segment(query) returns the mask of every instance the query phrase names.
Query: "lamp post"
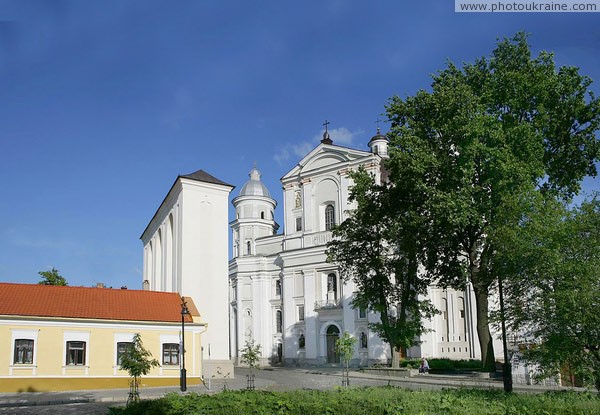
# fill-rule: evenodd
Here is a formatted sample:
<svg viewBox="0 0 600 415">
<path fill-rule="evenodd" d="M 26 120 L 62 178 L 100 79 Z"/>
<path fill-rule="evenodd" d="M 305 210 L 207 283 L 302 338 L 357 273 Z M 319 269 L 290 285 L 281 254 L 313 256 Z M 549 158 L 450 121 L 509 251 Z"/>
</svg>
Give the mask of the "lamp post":
<svg viewBox="0 0 600 415">
<path fill-rule="evenodd" d="M 187 389 L 186 371 L 185 364 L 185 316 L 190 314 L 185 301 L 182 296 L 181 311 L 181 362 L 180 385 L 181 392 L 185 392 Z"/>
<path fill-rule="evenodd" d="M 506 328 L 504 303 L 503 292 L 502 277 L 498 275 L 499 300 L 500 304 L 501 322 L 502 337 L 504 357 L 503 370 L 503 377 L 504 391 L 508 393 L 512 392 L 513 388 L 512 377 L 512 363 L 509 357 L 507 337 Z"/>
</svg>

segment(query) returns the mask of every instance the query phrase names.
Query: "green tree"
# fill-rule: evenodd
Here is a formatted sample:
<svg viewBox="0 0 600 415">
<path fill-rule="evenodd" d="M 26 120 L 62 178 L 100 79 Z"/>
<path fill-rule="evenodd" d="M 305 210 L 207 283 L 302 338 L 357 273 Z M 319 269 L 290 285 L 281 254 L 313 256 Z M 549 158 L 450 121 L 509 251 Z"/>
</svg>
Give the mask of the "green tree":
<svg viewBox="0 0 600 415">
<path fill-rule="evenodd" d="M 251 373 L 255 369 L 259 367 L 259 363 L 261 354 L 261 344 L 255 344 L 254 340 L 246 341 L 244 348 L 241 351 L 241 362 L 247 364 L 249 368 Z"/>
<path fill-rule="evenodd" d="M 380 321 L 369 323 L 369 327 L 391 346 L 393 368 L 399 366 L 399 353 L 417 343 L 420 335 L 426 331 L 421 320 L 432 317 L 437 312 L 429 300 L 424 299 L 429 281 L 419 274 L 418 270 L 422 223 L 420 217 L 407 208 L 423 201 L 417 197 L 405 197 L 410 194 L 399 188 L 410 185 L 410 180 L 391 188 L 387 183 L 378 186 L 371 174 L 362 169 L 350 174 L 354 184 L 350 191 L 349 201 L 356 202 L 356 209 L 350 212 L 348 218 L 333 230 L 334 239 L 327 246 L 328 261 L 338 264 L 340 274 L 346 281 L 353 280 L 356 287 L 353 303 L 354 307 L 376 311 L 380 316 Z"/>
<path fill-rule="evenodd" d="M 251 371 L 247 377 L 247 389 L 252 390 L 254 389 L 254 369 L 258 368 L 261 355 L 261 344 L 255 344 L 254 340 L 246 340 L 244 348 L 241 349 L 241 363 L 246 363 Z"/>
<path fill-rule="evenodd" d="M 125 370 L 132 378 L 132 387 L 130 393 L 130 398 L 134 401 L 139 400 L 139 394 L 138 390 L 140 377 L 148 374 L 153 367 L 159 366 L 159 362 L 155 359 L 152 358 L 151 352 L 144 347 L 140 334 L 136 333 L 133 337 L 132 341 L 125 350 L 121 358 L 119 366 L 121 370 Z"/>
<path fill-rule="evenodd" d="M 393 186 L 407 180 L 414 180 L 415 197 L 425 197 L 425 203 L 415 214 L 421 217 L 426 226 L 423 265 L 439 285 L 463 288 L 468 281 L 472 284 L 476 302 L 477 330 L 484 368 L 494 370 L 494 354 L 489 325 L 489 298 L 498 280 L 500 267 L 497 256 L 497 242 L 503 230 L 516 226 L 521 219 L 522 199 L 534 192 L 548 198 L 559 197 L 567 200 L 579 191 L 582 178 L 586 175 L 595 175 L 600 143 L 596 136 L 600 122 L 600 102 L 589 89 L 592 81 L 573 67 L 555 68 L 552 53 L 543 52 L 532 58 L 526 34 L 519 33 L 512 38 L 499 41 L 490 58 L 483 57 L 460 68 L 449 62 L 447 68 L 434 75 L 431 92 L 421 90 L 414 96 L 405 98 L 393 97 L 387 105 L 387 114 L 391 122 L 390 179 Z"/>
<path fill-rule="evenodd" d="M 340 357 L 344 366 L 343 375 L 343 386 L 349 386 L 349 364 L 352 357 L 354 353 L 354 348 L 357 342 L 357 339 L 353 337 L 346 331 L 344 331 L 343 335 L 336 340 L 335 347 L 335 351 Z"/>
<path fill-rule="evenodd" d="M 600 201 L 595 198 L 571 210 L 558 203 L 546 203 L 538 205 L 525 215 L 521 225 L 510 234 L 505 235 L 506 244 L 499 249 L 505 257 L 506 274 L 512 275 L 505 290 L 508 322 L 515 332 L 524 333 L 530 347 L 525 351 L 525 357 L 538 364 L 541 369 L 541 377 L 553 377 L 564 371 L 576 376 L 600 390 L 600 315 L 597 310 L 600 305 Z"/>
<path fill-rule="evenodd" d="M 42 271 L 37 273 L 42 276 L 42 280 L 39 281 L 38 284 L 43 285 L 68 286 L 68 284 L 65 278 L 60 275 L 58 269 L 53 268 L 49 271 Z"/>
</svg>

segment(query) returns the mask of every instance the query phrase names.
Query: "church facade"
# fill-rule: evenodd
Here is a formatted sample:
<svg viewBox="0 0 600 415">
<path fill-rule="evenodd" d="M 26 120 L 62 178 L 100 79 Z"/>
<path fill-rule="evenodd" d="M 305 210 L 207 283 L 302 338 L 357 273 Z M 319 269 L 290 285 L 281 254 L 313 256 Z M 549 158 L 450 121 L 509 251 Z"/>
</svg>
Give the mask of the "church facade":
<svg viewBox="0 0 600 415">
<path fill-rule="evenodd" d="M 386 180 L 382 162 L 387 158 L 388 138 L 378 132 L 368 143 L 369 151 L 335 145 L 326 130 L 321 142 L 281 178 L 284 205 L 280 207 L 260 178 L 262 173 L 255 167 L 251 169 L 248 180 L 232 198 L 235 217 L 229 224 L 232 234 L 231 257 L 228 262 L 228 199 L 234 187 L 201 170 L 178 177 L 141 236 L 144 247 L 143 286 L 146 290 L 175 292 L 193 298 L 207 329 L 203 337 L 203 347 L 198 358 L 203 361 L 204 377 L 233 375 L 233 365 L 239 363 L 246 342 L 251 341 L 262 346 L 261 364 L 313 365 L 334 364 L 339 361 L 334 345 L 338 337 L 346 330 L 358 340 L 352 362 L 353 366 L 390 362 L 390 347 L 369 328 L 369 323 L 378 321 L 379 315 L 371 311 L 352 308 L 355 287 L 352 281 L 342 281 L 336 265 L 326 261 L 326 245 L 332 238 L 332 228 L 344 221 L 354 206 L 348 201 L 352 181 L 348 174 L 362 166 L 380 182 Z M 481 358 L 476 330 L 474 295 L 470 287 L 463 291 L 430 286 L 427 294 L 440 313 L 424 325 L 431 330 L 423 335 L 419 344 L 408 351 L 408 357 L 445 357 L 453 359 Z M 283 231 L 275 220 L 276 208 L 283 209 Z M 494 350 L 503 350 L 498 343 Z"/>
<path fill-rule="evenodd" d="M 331 229 L 345 219 L 353 207 L 347 200 L 352 182 L 348 173 L 362 166 L 380 182 L 385 179 L 382 162 L 387 156 L 388 139 L 378 132 L 369 142 L 369 151 L 360 150 L 334 145 L 326 131 L 320 144 L 308 154 L 290 171 L 282 177 L 284 222 L 283 233 L 278 233 L 279 226 L 274 219 L 275 201 L 261 179 L 260 172 L 254 167 L 250 172 L 250 178 L 232 201 L 236 217 L 230 224 L 232 231 L 232 257 L 229 262 L 230 352 L 233 359 L 239 361 L 240 351 L 248 340 L 262 346 L 262 364 L 317 365 L 339 362 L 334 345 L 338 337 L 346 330 L 358 340 L 352 364 L 361 365 L 389 362 L 391 357 L 388 345 L 369 329 L 369 323 L 379 320 L 375 312 L 352 308 L 354 283 L 342 281 L 335 265 L 326 261 L 326 243 L 332 239 Z M 430 287 L 427 294 L 441 313 L 425 325 L 432 330 L 421 338 L 421 344 L 408 351 L 410 357 L 446 357 L 454 359 L 480 358 L 480 354 L 476 331 L 474 299 L 472 290 L 460 291 Z"/>
</svg>

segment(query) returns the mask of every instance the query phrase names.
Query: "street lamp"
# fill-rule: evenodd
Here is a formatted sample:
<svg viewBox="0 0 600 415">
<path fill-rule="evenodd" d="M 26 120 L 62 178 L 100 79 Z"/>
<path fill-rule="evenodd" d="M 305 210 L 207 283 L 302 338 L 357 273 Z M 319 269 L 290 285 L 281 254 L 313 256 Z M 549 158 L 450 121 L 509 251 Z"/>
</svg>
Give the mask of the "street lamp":
<svg viewBox="0 0 600 415">
<path fill-rule="evenodd" d="M 181 392 L 185 392 L 187 389 L 187 385 L 185 363 L 185 334 L 184 336 L 185 330 L 185 316 L 190 314 L 187 306 L 186 302 L 182 296 L 181 311 L 181 362 L 180 385 Z"/>
<path fill-rule="evenodd" d="M 509 357 L 508 347 L 505 318 L 505 313 L 503 291 L 502 278 L 499 274 L 498 278 L 499 300 L 500 304 L 501 322 L 502 337 L 504 357 L 503 370 L 503 377 L 504 391 L 508 393 L 512 392 L 513 388 L 512 377 L 512 363 Z"/>
</svg>

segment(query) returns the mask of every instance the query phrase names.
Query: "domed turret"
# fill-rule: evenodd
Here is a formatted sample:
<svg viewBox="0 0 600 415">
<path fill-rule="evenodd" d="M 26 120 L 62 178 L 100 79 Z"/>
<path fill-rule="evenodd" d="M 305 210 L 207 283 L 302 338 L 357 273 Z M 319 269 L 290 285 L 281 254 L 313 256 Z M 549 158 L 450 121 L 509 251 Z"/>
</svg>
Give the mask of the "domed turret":
<svg viewBox="0 0 600 415">
<path fill-rule="evenodd" d="M 389 140 L 386 136 L 380 133 L 380 130 L 378 126 L 376 135 L 371 138 L 368 144 L 369 148 L 370 148 L 372 153 L 380 155 L 382 157 L 388 157 L 388 144 Z"/>
<path fill-rule="evenodd" d="M 233 256 L 236 257 L 257 254 L 257 247 L 255 243 L 256 239 L 275 234 L 279 226 L 274 219 L 274 213 L 277 203 L 271 196 L 267 188 L 261 181 L 261 172 L 254 166 L 249 173 L 250 178 L 242 187 L 238 196 L 231 200 L 236 212 L 236 218 L 231 224 L 233 235 Z"/>
<path fill-rule="evenodd" d="M 261 181 L 261 174 L 259 170 L 255 167 L 253 167 L 249 174 L 250 179 L 244 184 L 240 191 L 239 196 L 258 196 L 271 197 L 270 193 L 266 187 Z"/>
</svg>

